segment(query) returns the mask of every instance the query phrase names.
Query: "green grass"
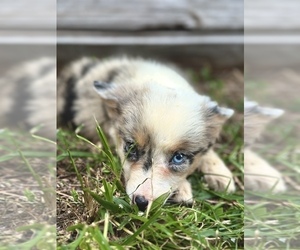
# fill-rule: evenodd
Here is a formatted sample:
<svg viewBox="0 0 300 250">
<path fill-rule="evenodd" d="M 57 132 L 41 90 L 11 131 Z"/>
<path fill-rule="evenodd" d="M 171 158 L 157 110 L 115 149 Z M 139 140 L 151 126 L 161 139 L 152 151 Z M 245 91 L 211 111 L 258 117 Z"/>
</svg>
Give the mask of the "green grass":
<svg viewBox="0 0 300 250">
<path fill-rule="evenodd" d="M 245 244 L 248 249 L 299 249 L 300 243 L 300 205 L 298 196 L 289 194 L 279 195 L 264 194 L 258 197 L 256 193 L 255 198 L 245 200 Z"/>
<path fill-rule="evenodd" d="M 121 180 L 121 163 L 109 147 L 105 138 L 98 126 L 99 140 L 105 145 L 101 148 L 82 137 L 63 130 L 58 131 L 58 167 L 68 168 L 68 171 L 75 173 L 80 187 L 68 195 L 68 206 L 75 206 L 74 211 L 80 207 L 84 210 L 82 218 L 73 223 L 69 223 L 67 230 L 70 237 L 66 237 L 62 232 L 58 239 L 59 249 L 188 249 L 243 249 L 243 193 L 240 191 L 235 194 L 216 193 L 207 189 L 204 185 L 200 174 L 195 174 L 190 177 L 194 193 L 195 201 L 191 207 L 175 204 L 164 204 L 166 196 L 161 197 L 154 201 L 149 211 L 145 213 L 139 212 L 137 206 L 131 204 Z M 228 145 L 223 145 L 218 150 L 227 164 L 232 167 L 237 166 L 234 171 L 237 178 L 242 178 L 242 159 L 240 149 L 243 142 L 236 139 L 237 143 L 229 155 L 225 152 L 233 141 L 228 141 Z M 235 137 L 239 130 L 234 127 L 227 127 L 227 136 Z M 78 151 L 79 146 L 84 151 Z M 92 151 L 94 155 L 85 152 Z"/>
<path fill-rule="evenodd" d="M 275 154 L 268 154 L 266 148 L 274 149 L 274 145 L 268 145 L 259 153 L 262 155 L 273 165 L 280 169 L 286 181 L 291 179 L 291 183 L 287 182 L 288 188 L 287 192 L 280 194 L 272 194 L 269 192 L 246 192 L 245 199 L 245 244 L 248 249 L 299 249 L 300 243 L 300 204 L 299 189 L 300 177 L 299 172 L 300 156 L 293 151 L 296 145 L 290 142 L 287 147 L 283 148 Z M 271 130 L 275 131 L 279 128 L 274 128 Z"/>
<path fill-rule="evenodd" d="M 145 213 L 141 213 L 135 205 L 131 204 L 130 200 L 125 191 L 122 176 L 122 164 L 114 152 L 114 148 L 110 148 L 105 137 L 99 127 L 97 128 L 100 142 L 102 142 L 102 147 L 94 144 L 75 133 L 60 129 L 57 136 L 58 142 L 58 152 L 57 159 L 58 173 L 58 218 L 57 222 L 58 238 L 58 249 L 178 249 L 244 249 L 244 209 L 243 178 L 243 156 L 242 152 L 243 140 L 242 128 L 243 96 L 243 90 L 242 83 L 231 82 L 229 89 L 225 83 L 212 77 L 211 72 L 207 70 L 196 74 L 194 70 L 191 75 L 196 88 L 201 86 L 202 92 L 209 95 L 214 100 L 218 100 L 221 104 L 232 108 L 237 111 L 236 115 L 227 122 L 220 137 L 215 149 L 227 165 L 233 172 L 238 191 L 233 194 L 219 193 L 209 190 L 203 181 L 203 176 L 198 172 L 189 177 L 193 189 L 194 203 L 190 206 L 175 204 L 165 203 L 166 196 L 159 197 Z M 203 81 L 209 84 L 198 84 Z M 227 90 L 224 95 L 223 89 Z"/>
<path fill-rule="evenodd" d="M 56 245 L 56 229 L 55 220 L 56 214 L 55 191 L 55 161 L 55 143 L 49 140 L 24 132 L 18 132 L 3 128 L 0 132 L 0 180 L 1 184 L 0 205 L 1 215 L 0 226 L 1 230 L 0 235 L 0 250 L 31 249 L 53 249 Z"/>
<path fill-rule="evenodd" d="M 288 191 L 281 194 L 273 194 L 266 192 L 255 193 L 251 192 L 246 192 L 245 201 L 245 246 L 249 249 L 300 249 L 300 198 L 299 194 L 300 188 L 300 176 L 299 168 L 300 164 L 299 143 L 299 98 L 297 98 L 297 93 L 291 86 L 282 88 L 284 81 L 272 80 L 274 76 L 272 75 L 271 80 L 250 81 L 246 80 L 245 85 L 245 92 L 250 100 L 254 99 L 261 105 L 284 109 L 286 114 L 269 124 L 264 132 L 263 137 L 254 147 L 255 151 L 281 172 L 288 187 Z M 284 95 L 281 90 L 285 90 Z"/>
</svg>

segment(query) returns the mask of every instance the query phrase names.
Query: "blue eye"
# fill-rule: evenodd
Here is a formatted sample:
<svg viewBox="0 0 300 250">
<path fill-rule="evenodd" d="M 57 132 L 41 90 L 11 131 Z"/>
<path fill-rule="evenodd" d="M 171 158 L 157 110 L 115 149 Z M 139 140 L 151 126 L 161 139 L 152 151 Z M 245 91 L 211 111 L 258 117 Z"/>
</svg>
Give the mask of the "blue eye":
<svg viewBox="0 0 300 250">
<path fill-rule="evenodd" d="M 184 154 L 180 153 L 175 153 L 172 158 L 171 160 L 171 164 L 172 163 L 176 165 L 179 165 L 185 162 L 186 158 L 186 156 Z"/>
</svg>

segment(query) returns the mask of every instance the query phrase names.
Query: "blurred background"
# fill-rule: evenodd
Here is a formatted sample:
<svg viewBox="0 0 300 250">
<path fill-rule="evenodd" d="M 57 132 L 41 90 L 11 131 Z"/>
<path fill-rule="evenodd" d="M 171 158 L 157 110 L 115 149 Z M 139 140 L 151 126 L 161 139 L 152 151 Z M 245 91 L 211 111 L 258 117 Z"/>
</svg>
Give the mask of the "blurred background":
<svg viewBox="0 0 300 250">
<path fill-rule="evenodd" d="M 31 60 L 43 56 L 50 56 L 54 57 L 56 54 L 56 2 L 52 0 L 39 1 L 31 0 L 24 0 L 12 2 L 13 1 L 3 0 L 0 4 L 0 19 L 1 45 L 0 49 L 1 57 L 1 62 L 0 69 L 2 74 L 6 70 L 19 63 L 27 60 Z"/>
<path fill-rule="evenodd" d="M 0 4 L 0 55 L 0 69 L 1 79 L 0 84 L 3 96 L 0 111 L 0 125 L 29 129 L 33 128 L 43 122 L 41 118 L 31 122 L 28 117 L 35 113 L 40 109 L 44 109 L 46 102 L 53 107 L 44 110 L 46 114 L 50 112 L 51 119 L 45 121 L 48 132 L 44 133 L 49 137 L 54 138 L 56 125 L 55 116 L 56 111 L 55 104 L 51 100 L 55 101 L 56 91 L 55 81 L 56 76 L 56 3 L 52 0 L 47 0 L 42 2 L 38 2 L 33 0 L 23 0 L 14 2 L 3 0 Z M 41 81 L 49 81 L 53 84 L 40 84 L 37 80 L 43 79 L 47 75 L 53 79 Z M 29 99 L 39 99 L 35 104 L 29 105 Z M 17 89 L 17 84 L 22 84 L 23 88 Z M 49 62 L 43 62 L 42 58 L 48 58 Z M 33 86 L 36 86 L 35 90 L 29 89 Z M 31 85 L 32 80 L 37 83 Z M 43 116 L 46 120 L 46 116 L 41 114 L 40 117 Z M 47 93 L 43 90 L 47 87 Z"/>
<path fill-rule="evenodd" d="M 299 55 L 300 43 L 300 20 L 299 16 L 300 2 L 292 0 L 285 1 L 269 0 L 246 0 L 244 13 L 245 27 L 245 44 L 244 48 L 245 54 L 244 62 L 245 68 L 245 81 L 244 86 L 245 96 L 251 101 L 255 101 L 262 109 L 267 108 L 282 110 L 282 114 L 277 116 L 268 112 L 262 115 L 268 119 L 268 124 L 263 126 L 261 135 L 252 146 L 253 151 L 270 166 L 267 176 L 277 172 L 279 179 L 272 179 L 279 182 L 271 189 L 265 189 L 263 185 L 257 185 L 257 191 L 245 190 L 245 246 L 263 249 L 286 249 L 291 248 L 298 249 L 300 245 L 300 227 L 299 223 L 300 209 L 300 202 L 299 198 L 300 182 L 299 126 L 300 118 L 299 108 L 300 102 L 299 96 L 300 86 L 300 59 Z M 253 178 L 266 174 L 260 164 L 255 174 L 249 177 Z M 261 113 L 256 116 L 252 122 L 261 125 Z M 277 192 L 280 183 L 285 185 L 285 191 Z M 245 168 L 245 187 L 247 185 L 247 173 Z M 245 133 L 252 132 L 245 127 Z M 245 157 L 245 167 L 246 169 L 246 155 Z"/>
<path fill-rule="evenodd" d="M 56 211 L 55 176 L 56 166 L 55 162 L 56 152 L 55 142 L 56 124 L 55 114 L 56 110 L 56 23 L 56 1 L 50 0 L 39 1 L 29 0 L 12 1 L 4 0 L 0 2 L 0 98 L 1 102 L 0 109 L 0 216 L 0 249 L 55 249 L 56 243 Z"/>
</svg>

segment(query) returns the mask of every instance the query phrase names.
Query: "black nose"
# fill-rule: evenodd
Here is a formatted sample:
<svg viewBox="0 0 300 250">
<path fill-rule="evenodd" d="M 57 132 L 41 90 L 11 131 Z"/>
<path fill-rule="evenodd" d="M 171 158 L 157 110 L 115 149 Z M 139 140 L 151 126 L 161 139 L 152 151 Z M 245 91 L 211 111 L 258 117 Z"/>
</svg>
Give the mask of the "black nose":
<svg viewBox="0 0 300 250">
<path fill-rule="evenodd" d="M 143 196 L 138 195 L 134 197 L 134 201 L 137 205 L 140 211 L 145 211 L 147 207 L 148 203 L 148 200 Z"/>
</svg>

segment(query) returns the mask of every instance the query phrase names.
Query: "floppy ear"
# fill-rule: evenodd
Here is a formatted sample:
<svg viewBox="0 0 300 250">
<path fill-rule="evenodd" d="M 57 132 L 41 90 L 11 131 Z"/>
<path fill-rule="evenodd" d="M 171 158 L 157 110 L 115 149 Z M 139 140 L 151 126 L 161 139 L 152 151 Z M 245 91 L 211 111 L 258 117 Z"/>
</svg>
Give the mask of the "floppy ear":
<svg viewBox="0 0 300 250">
<path fill-rule="evenodd" d="M 104 82 L 94 81 L 94 88 L 101 98 L 102 99 L 108 114 L 110 118 L 113 118 L 120 114 L 120 96 L 118 87 L 113 83 L 108 83 Z"/>
<path fill-rule="evenodd" d="M 228 118 L 229 118 L 234 114 L 234 110 L 228 108 L 220 107 L 219 107 L 217 103 L 213 101 L 210 101 L 210 99 L 207 99 L 207 101 L 205 105 L 205 116 L 207 132 L 208 137 L 210 142 L 214 143 L 219 134 L 221 130 L 222 126 Z"/>
</svg>

